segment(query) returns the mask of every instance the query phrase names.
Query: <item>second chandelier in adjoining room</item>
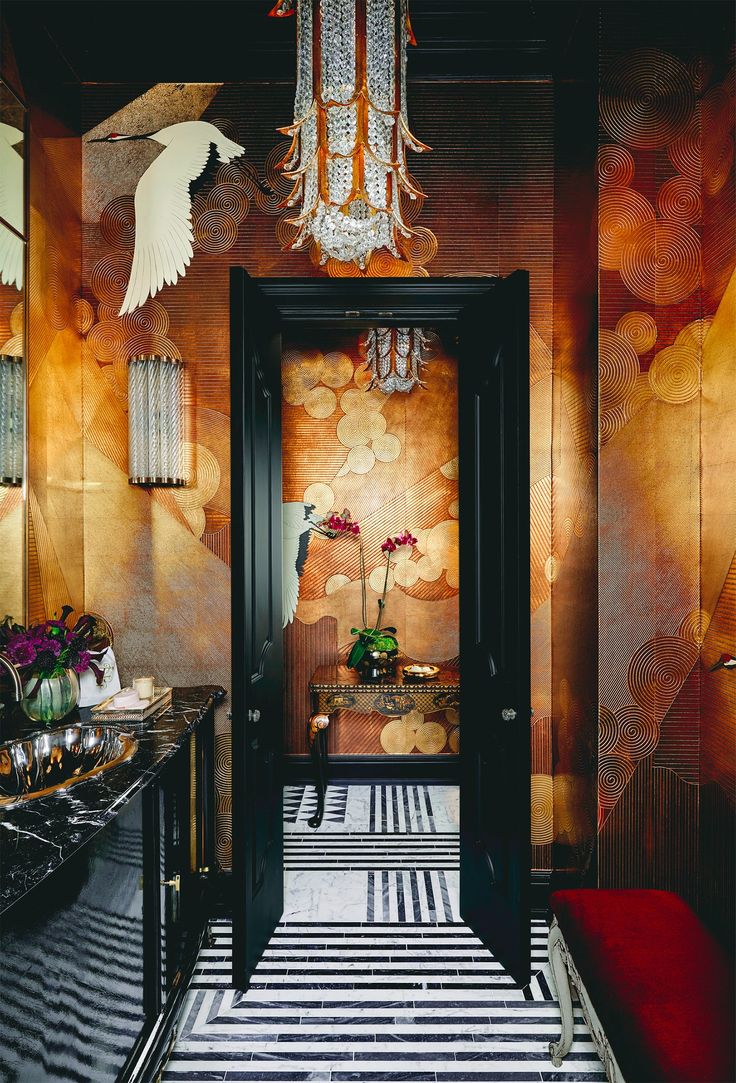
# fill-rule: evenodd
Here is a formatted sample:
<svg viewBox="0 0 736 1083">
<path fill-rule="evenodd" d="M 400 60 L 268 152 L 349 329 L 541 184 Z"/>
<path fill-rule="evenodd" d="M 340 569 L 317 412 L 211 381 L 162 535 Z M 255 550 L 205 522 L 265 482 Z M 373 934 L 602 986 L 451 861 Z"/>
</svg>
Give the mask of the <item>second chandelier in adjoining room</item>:
<svg viewBox="0 0 736 1083">
<path fill-rule="evenodd" d="M 297 0 L 297 76 L 294 123 L 279 130 L 293 139 L 281 166 L 294 185 L 283 206 L 299 208 L 291 222 L 299 228 L 290 248 L 299 250 L 312 239 L 318 244 L 322 264 L 331 258 L 364 266 L 372 252 L 384 247 L 399 257 L 399 237 L 411 237 L 412 230 L 402 217 L 400 198 L 403 192 L 410 200 L 423 194 L 406 167 L 406 148 L 419 152 L 431 149 L 414 138 L 408 127 L 406 95 L 406 43 L 412 40 L 407 0 Z M 290 14 L 294 6 L 293 0 L 280 0 L 271 14 Z"/>
</svg>

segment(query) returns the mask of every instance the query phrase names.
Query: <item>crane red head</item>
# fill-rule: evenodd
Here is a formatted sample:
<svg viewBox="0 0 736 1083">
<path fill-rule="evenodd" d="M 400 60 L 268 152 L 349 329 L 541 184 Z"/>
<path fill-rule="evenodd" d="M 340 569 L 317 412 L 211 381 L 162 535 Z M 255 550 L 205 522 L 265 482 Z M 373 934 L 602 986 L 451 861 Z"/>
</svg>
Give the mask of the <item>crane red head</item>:
<svg viewBox="0 0 736 1083">
<path fill-rule="evenodd" d="M 719 659 L 714 665 L 710 667 L 711 672 L 712 672 L 721 668 L 725 668 L 729 670 L 736 669 L 736 657 L 724 652 Z"/>
<path fill-rule="evenodd" d="M 133 134 L 124 134 L 115 132 L 111 132 L 107 136 L 89 139 L 88 142 L 110 142 L 145 139 L 150 137 L 153 133 Z"/>
</svg>

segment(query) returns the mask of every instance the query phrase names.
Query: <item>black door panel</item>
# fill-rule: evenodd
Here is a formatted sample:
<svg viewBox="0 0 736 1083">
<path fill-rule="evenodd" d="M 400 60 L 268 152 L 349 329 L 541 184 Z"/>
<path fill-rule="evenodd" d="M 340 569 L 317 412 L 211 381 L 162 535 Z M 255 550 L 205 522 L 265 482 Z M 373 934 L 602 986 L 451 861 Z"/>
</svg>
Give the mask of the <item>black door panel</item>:
<svg viewBox="0 0 736 1083">
<path fill-rule="evenodd" d="M 460 314 L 460 480 L 462 512 L 460 598 L 462 708 L 460 905 L 462 915 L 520 983 L 530 978 L 529 885 L 530 841 L 530 673 L 529 574 L 528 275 L 518 271 L 471 304 Z"/>
<path fill-rule="evenodd" d="M 231 276 L 232 514 L 233 521 L 232 612 L 233 856 L 234 903 L 233 922 L 233 972 L 235 986 L 244 989 L 283 910 L 282 788 L 279 773 L 282 733 L 281 529 L 280 334 L 277 313 L 243 269 L 233 269 Z"/>
</svg>

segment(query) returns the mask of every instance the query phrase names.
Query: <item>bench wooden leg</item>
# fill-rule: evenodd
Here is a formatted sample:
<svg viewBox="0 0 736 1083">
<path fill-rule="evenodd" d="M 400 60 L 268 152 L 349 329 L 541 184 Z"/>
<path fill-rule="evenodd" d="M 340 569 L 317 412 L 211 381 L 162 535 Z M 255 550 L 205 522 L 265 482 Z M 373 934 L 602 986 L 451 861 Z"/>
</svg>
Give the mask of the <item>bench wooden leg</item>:
<svg viewBox="0 0 736 1083">
<path fill-rule="evenodd" d="M 566 961 L 567 954 L 563 938 L 556 920 L 554 920 L 550 929 L 548 941 L 548 951 L 552 974 L 554 988 L 559 1005 L 561 1017 L 561 1035 L 559 1041 L 550 1043 L 549 1052 L 554 1067 L 561 1067 L 564 1058 L 570 1050 L 573 1039 L 574 1018 L 570 982 Z"/>
</svg>

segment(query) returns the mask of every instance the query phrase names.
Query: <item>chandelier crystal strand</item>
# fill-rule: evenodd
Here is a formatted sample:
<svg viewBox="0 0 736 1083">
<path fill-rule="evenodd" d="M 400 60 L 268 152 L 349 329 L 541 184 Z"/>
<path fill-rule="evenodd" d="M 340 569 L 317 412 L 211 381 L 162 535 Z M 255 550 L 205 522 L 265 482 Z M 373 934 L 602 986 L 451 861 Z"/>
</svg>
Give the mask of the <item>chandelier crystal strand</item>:
<svg viewBox="0 0 736 1083">
<path fill-rule="evenodd" d="M 371 388 L 376 388 L 387 394 L 397 391 L 408 392 L 417 386 L 425 386 L 422 381 L 422 369 L 426 363 L 425 356 L 429 340 L 421 328 L 398 327 L 394 328 L 381 327 L 369 330 L 363 343 L 367 365 L 372 373 Z"/>
<path fill-rule="evenodd" d="M 399 202 L 402 191 L 412 200 L 423 194 L 406 166 L 406 147 L 418 152 L 431 149 L 414 138 L 408 127 L 406 99 L 406 46 L 409 32 L 408 0 L 300 0 L 297 4 L 297 80 L 294 123 L 278 130 L 292 138 L 291 146 L 280 166 L 295 185 L 281 206 L 299 208 L 299 214 L 288 221 L 298 228 L 290 249 L 300 249 L 314 239 L 318 247 L 321 264 L 330 259 L 356 263 L 363 269 L 371 253 L 383 247 L 399 258 L 399 237 L 409 238 L 413 232 L 403 219 Z M 272 14 L 292 14 L 291 6 Z"/>
</svg>

